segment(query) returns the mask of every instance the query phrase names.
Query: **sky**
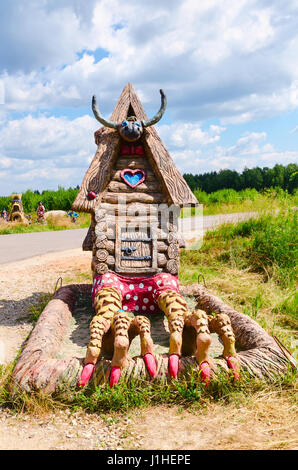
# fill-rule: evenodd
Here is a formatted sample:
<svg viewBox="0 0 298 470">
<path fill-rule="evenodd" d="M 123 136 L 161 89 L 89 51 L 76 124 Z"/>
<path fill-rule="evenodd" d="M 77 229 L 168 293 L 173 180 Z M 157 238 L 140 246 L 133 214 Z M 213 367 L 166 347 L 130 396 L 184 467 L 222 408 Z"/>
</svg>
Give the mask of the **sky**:
<svg viewBox="0 0 298 470">
<path fill-rule="evenodd" d="M 109 118 L 125 85 L 132 83 L 149 117 L 155 114 L 160 105 L 160 87 L 166 92 L 168 104 L 166 112 L 156 128 L 181 173 L 202 173 L 229 168 L 240 172 L 245 168 L 272 167 L 277 163 L 285 165 L 298 161 L 298 0 L 157 0 L 143 1 L 99 0 L 0 0 L 0 196 L 29 189 L 40 190 L 79 186 L 96 150 L 93 133 L 100 127 L 91 110 L 91 98 L 95 93 L 102 114 Z"/>
</svg>

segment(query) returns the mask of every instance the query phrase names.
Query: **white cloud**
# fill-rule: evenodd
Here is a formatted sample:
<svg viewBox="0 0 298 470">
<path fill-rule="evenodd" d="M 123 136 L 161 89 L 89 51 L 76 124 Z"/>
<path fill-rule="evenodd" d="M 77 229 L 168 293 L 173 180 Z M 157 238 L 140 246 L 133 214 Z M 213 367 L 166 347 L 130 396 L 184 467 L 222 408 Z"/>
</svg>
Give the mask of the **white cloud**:
<svg viewBox="0 0 298 470">
<path fill-rule="evenodd" d="M 149 115 L 155 113 L 159 105 L 158 88 L 164 88 L 168 98 L 167 121 L 161 121 L 158 130 L 182 172 L 190 171 L 199 172 L 229 167 L 239 169 L 249 166 L 288 161 L 297 157 L 296 152 L 283 149 L 277 151 L 264 132 L 244 133 L 233 145 L 223 146 L 220 137 L 229 133 L 231 127 L 292 111 L 298 108 L 298 32 L 297 28 L 298 6 L 296 1 L 242 0 L 172 0 L 168 2 L 158 0 L 126 2 L 119 0 L 29 0 L 0 3 L 0 82 L 4 86 L 5 101 L 0 110 L 0 169 L 4 181 L 1 190 L 13 181 L 17 184 L 60 184 L 63 179 L 72 185 L 81 183 L 84 171 L 95 151 L 92 133 L 98 127 L 91 114 L 90 103 L 92 94 L 96 93 L 101 111 L 107 116 L 111 113 L 123 87 L 128 81 L 132 82 Z M 68 110 L 78 115 L 80 107 L 85 108 L 80 118 L 69 120 Z M 293 134 L 298 131 L 293 122 L 289 132 Z M 66 117 L 54 117 L 62 109 Z"/>
<path fill-rule="evenodd" d="M 178 148 L 195 148 L 199 146 L 204 146 L 209 144 L 213 144 L 220 139 L 220 134 L 226 129 L 220 126 L 211 125 L 207 131 L 202 130 L 200 124 L 184 123 L 176 123 L 169 125 L 161 125 L 157 127 L 158 132 L 160 136 L 166 143 L 169 146 L 173 149 Z"/>
<path fill-rule="evenodd" d="M 15 26 L 13 34 L 8 34 L 7 28 L 3 28 L 3 45 L 2 67 L 8 71 L 3 75 L 6 89 L 6 101 L 8 109 L 29 111 L 57 106 L 75 106 L 89 104 L 91 95 L 95 92 L 102 94 L 102 103 L 110 112 L 121 90 L 127 81 L 131 81 L 143 91 L 145 102 L 151 103 L 154 98 L 153 90 L 161 86 L 168 92 L 169 108 L 174 119 L 197 121 L 216 115 L 227 122 L 243 122 L 297 107 L 297 91 L 298 67 L 296 59 L 298 34 L 295 21 L 298 11 L 294 4 L 283 5 L 278 1 L 271 5 L 266 1 L 230 0 L 198 2 L 194 0 L 172 1 L 170 9 L 164 2 L 123 2 L 119 0 L 103 0 L 91 3 L 88 16 L 86 12 L 87 7 L 79 9 L 76 1 L 61 2 L 47 1 L 39 2 L 30 0 L 26 5 L 25 17 L 13 7 L 3 14 L 2 23 L 6 23 L 14 16 Z M 5 56 L 10 50 L 25 51 L 25 57 L 10 55 L 11 67 L 6 67 Z M 108 56 L 96 61 L 91 53 L 100 47 Z M 78 59 L 76 53 L 88 48 L 89 52 Z M 25 29 L 27 33 L 25 44 L 20 48 Z"/>
<path fill-rule="evenodd" d="M 272 164 L 279 163 L 285 165 L 298 161 L 298 151 L 284 151 L 276 152 L 278 151 L 274 151 L 273 147 L 271 152 L 264 152 L 261 158 L 265 165 L 269 163 L 270 167 Z"/>
<path fill-rule="evenodd" d="M 174 151 L 171 154 L 176 164 L 181 171 L 186 173 L 189 172 L 197 174 L 212 171 L 218 171 L 222 169 L 234 169 L 241 172 L 245 167 L 251 168 L 257 166 L 261 167 L 268 166 L 273 167 L 277 162 L 285 165 L 298 161 L 298 151 L 277 151 L 271 143 L 266 141 L 267 136 L 265 132 L 256 133 L 252 132 L 241 136 L 233 146 L 225 147 L 219 145 L 198 149 L 193 148 L 189 149 L 185 148 L 180 151 Z"/>
<path fill-rule="evenodd" d="M 93 136 L 93 132 L 99 127 L 97 122 L 88 115 L 70 121 L 66 118 L 48 117 L 42 115 L 36 118 L 29 115 L 21 119 L 8 121 L 0 130 L 0 155 L 17 159 L 35 160 L 64 158 L 70 156 L 72 160 L 72 166 L 78 163 L 77 157 L 79 152 L 82 156 L 82 149 L 84 149 L 86 155 L 91 149 L 95 149 Z"/>
<path fill-rule="evenodd" d="M 81 183 L 83 175 L 90 163 L 96 151 L 93 135 L 94 131 L 99 127 L 97 122 L 89 116 L 84 116 L 70 121 L 65 118 L 46 117 L 42 115 L 36 118 L 29 115 L 22 119 L 8 121 L 0 130 L 0 171 L 4 171 L 3 181 L 1 183 L 1 194 L 11 193 L 13 187 L 24 190 L 30 187 L 34 189 L 47 187 L 55 189 L 57 185 L 74 186 Z"/>
<path fill-rule="evenodd" d="M 237 155 L 253 155 L 259 153 L 263 152 L 262 146 L 261 148 L 260 143 L 266 139 L 266 133 L 264 132 L 259 133 L 253 132 L 251 133 L 246 133 L 243 137 L 239 138 L 235 146 L 231 147 L 227 150 L 230 154 Z M 266 146 L 267 150 L 269 148 Z"/>
<path fill-rule="evenodd" d="M 8 121 L 0 130 L 0 164 L 1 194 L 8 194 L 13 191 L 23 191 L 29 188 L 34 189 L 56 189 L 59 184 L 66 187 L 79 185 L 96 151 L 93 134 L 98 127 L 96 120 L 86 115 L 71 121 L 65 118 L 47 117 L 43 115 L 36 117 L 30 115 L 21 119 Z M 298 160 L 298 151 L 277 151 L 271 143 L 267 141 L 267 134 L 263 132 L 246 132 L 237 140 L 235 144 L 227 147 L 220 145 L 220 136 L 227 129 L 216 125 L 211 125 L 204 131 L 199 125 L 178 123 L 170 125 L 160 125 L 158 130 L 161 137 L 171 154 L 179 170 L 183 173 L 191 172 L 197 173 L 228 168 L 240 171 L 245 167 L 262 166 L 273 166 L 276 162 L 286 164 Z"/>
<path fill-rule="evenodd" d="M 289 131 L 290 134 L 293 134 L 298 132 L 298 124 L 297 126 Z"/>
<path fill-rule="evenodd" d="M 0 61 L 2 68 L 10 73 L 21 71 L 30 72 L 40 67 L 61 66 L 76 59 L 76 53 L 88 46 L 90 17 L 86 24 L 86 11 L 89 7 L 92 13 L 95 0 L 89 0 L 84 9 L 78 7 L 78 1 L 44 0 L 31 0 L 21 1 L 0 2 Z"/>
</svg>

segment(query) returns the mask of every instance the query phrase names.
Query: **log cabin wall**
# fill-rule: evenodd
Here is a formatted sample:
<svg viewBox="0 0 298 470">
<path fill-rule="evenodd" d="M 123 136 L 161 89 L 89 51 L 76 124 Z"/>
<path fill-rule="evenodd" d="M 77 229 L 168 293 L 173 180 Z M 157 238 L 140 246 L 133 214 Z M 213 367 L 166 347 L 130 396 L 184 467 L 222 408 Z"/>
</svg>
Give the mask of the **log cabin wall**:
<svg viewBox="0 0 298 470">
<path fill-rule="evenodd" d="M 146 155 L 142 142 L 137 142 L 133 145 L 122 142 L 120 148 L 112 166 L 110 180 L 102 194 L 100 203 L 95 211 L 88 234 L 85 241 L 85 250 L 92 245 L 92 266 L 93 276 L 110 271 L 125 275 L 136 276 L 150 275 L 164 271 L 178 276 L 179 260 L 179 248 L 177 230 L 178 218 L 180 209 L 175 207 L 174 215 L 169 212 L 170 202 L 166 191 L 156 173 L 148 155 Z M 132 176 L 129 170 L 141 170 L 145 172 L 145 179 L 134 187 L 130 187 L 125 180 L 126 174 L 123 170 L 128 170 L 128 176 Z M 124 197 L 127 204 L 120 205 Z"/>
</svg>

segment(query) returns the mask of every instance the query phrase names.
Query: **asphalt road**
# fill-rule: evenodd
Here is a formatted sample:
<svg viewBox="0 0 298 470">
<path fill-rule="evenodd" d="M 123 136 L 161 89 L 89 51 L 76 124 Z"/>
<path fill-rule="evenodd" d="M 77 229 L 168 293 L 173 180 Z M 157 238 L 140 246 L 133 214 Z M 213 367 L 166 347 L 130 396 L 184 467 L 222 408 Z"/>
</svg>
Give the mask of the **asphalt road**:
<svg viewBox="0 0 298 470">
<path fill-rule="evenodd" d="M 74 229 L 72 230 L 53 231 L 45 232 L 36 232 L 20 234 L 0 235 L 0 264 L 18 261 L 52 252 L 65 251 L 81 247 L 88 229 Z"/>
<path fill-rule="evenodd" d="M 0 235 L 0 264 L 2 264 L 19 261 L 52 252 L 64 251 L 73 249 L 80 248 L 87 233 L 87 229 L 75 229 L 71 230 L 42 232 L 36 232 L 20 234 Z M 186 241 L 197 237 L 204 232 L 224 223 L 235 222 L 242 220 L 246 220 L 258 214 L 254 212 L 244 212 L 246 213 L 223 214 L 201 217 L 192 217 L 180 219 L 180 231 L 183 237 Z"/>
</svg>

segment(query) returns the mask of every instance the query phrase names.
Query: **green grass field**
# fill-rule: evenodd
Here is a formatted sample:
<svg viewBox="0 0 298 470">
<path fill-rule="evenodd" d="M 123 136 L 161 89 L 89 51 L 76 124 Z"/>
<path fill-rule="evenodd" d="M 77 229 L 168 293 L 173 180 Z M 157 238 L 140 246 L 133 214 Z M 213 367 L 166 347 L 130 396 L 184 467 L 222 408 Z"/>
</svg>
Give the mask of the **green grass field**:
<svg viewBox="0 0 298 470">
<path fill-rule="evenodd" d="M 185 284 L 197 282 L 199 274 L 201 283 L 203 278 L 207 286 L 214 291 L 227 303 L 231 305 L 236 309 L 249 315 L 260 323 L 270 334 L 275 335 L 291 349 L 295 343 L 298 326 L 297 307 L 298 300 L 296 291 L 297 271 L 297 212 L 291 209 L 280 212 L 277 216 L 273 213 L 268 213 L 258 218 L 235 224 L 224 225 L 214 232 L 208 232 L 205 236 L 201 250 L 184 250 L 181 254 L 181 260 L 180 281 Z"/>
<path fill-rule="evenodd" d="M 90 214 L 82 213 L 79 214 L 79 217 L 75 223 L 72 222 L 70 216 L 53 216 L 48 218 L 45 224 L 36 222 L 36 213 L 30 213 L 32 220 L 32 224 L 26 225 L 21 223 L 13 222 L 4 222 L 0 217 L 0 235 L 5 235 L 19 233 L 24 233 L 39 232 L 50 231 L 69 230 L 83 228 L 88 228 L 90 224 L 91 219 Z"/>
<path fill-rule="evenodd" d="M 210 215 L 241 212 L 263 212 L 267 210 L 278 209 L 282 209 L 298 205 L 298 193 L 297 191 L 291 194 L 279 188 L 271 189 L 260 192 L 254 189 L 247 189 L 240 191 L 236 191 L 232 189 L 224 189 L 208 194 L 205 191 L 195 190 L 194 193 L 199 203 L 203 205 L 203 215 Z M 182 212 L 181 217 L 188 217 L 195 214 L 195 210 L 190 208 L 185 208 Z"/>
</svg>

